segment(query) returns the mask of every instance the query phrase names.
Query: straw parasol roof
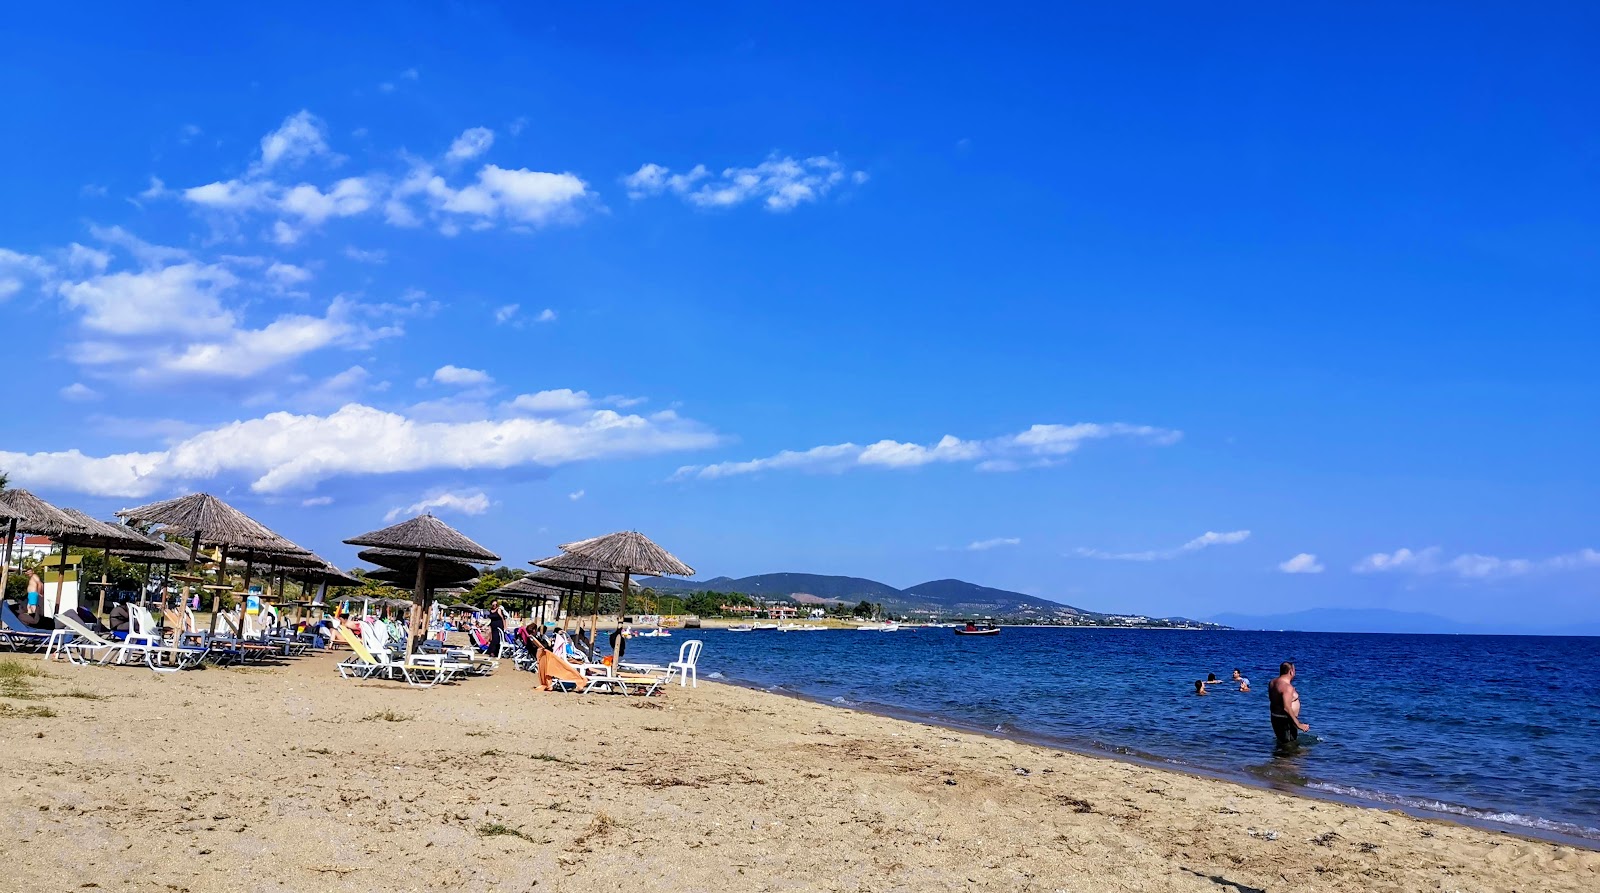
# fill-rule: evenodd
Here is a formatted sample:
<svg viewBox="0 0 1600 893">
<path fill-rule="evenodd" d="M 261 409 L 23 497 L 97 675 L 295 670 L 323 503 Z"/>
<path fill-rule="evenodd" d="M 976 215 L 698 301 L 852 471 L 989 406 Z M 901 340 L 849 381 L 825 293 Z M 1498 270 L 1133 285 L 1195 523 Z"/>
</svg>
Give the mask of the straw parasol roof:
<svg viewBox="0 0 1600 893">
<path fill-rule="evenodd" d="M 518 579 L 491 591 L 490 595 L 506 595 L 543 597 L 547 600 L 558 600 L 561 596 L 562 588 L 535 579 L 530 575 Z"/>
<path fill-rule="evenodd" d="M 116 547 L 110 550 L 115 553 L 126 553 L 134 556 L 139 562 L 170 565 L 188 563 L 190 550 L 172 542 L 160 539 L 152 535 L 141 533 L 132 527 L 122 526 L 118 529 L 141 537 L 158 547 L 161 551 L 140 551 L 134 554 L 132 550 Z"/>
<path fill-rule="evenodd" d="M 383 569 L 415 575 L 419 561 L 418 554 L 382 549 L 366 549 L 357 554 L 359 559 L 379 566 Z M 446 568 L 475 577 L 481 572 L 475 565 L 453 559 L 430 556 L 426 561 L 430 575 L 435 567 Z"/>
<path fill-rule="evenodd" d="M 284 554 L 306 554 L 306 550 L 274 532 L 215 496 L 202 492 L 120 511 L 115 514 L 124 519 L 159 524 L 185 535 L 197 534 L 202 542 L 213 545 Z"/>
<path fill-rule="evenodd" d="M 323 583 L 334 586 L 361 586 L 364 581 L 339 569 L 330 562 L 324 561 L 318 566 L 296 571 L 293 576 L 297 578 L 303 578 L 315 583 Z"/>
<path fill-rule="evenodd" d="M 693 576 L 694 570 L 645 536 L 635 531 L 624 531 L 561 545 L 562 551 L 590 563 L 588 569 L 637 574 Z M 565 569 L 581 569 L 576 566 Z"/>
<path fill-rule="evenodd" d="M 0 489 L 0 523 L 15 522 L 16 530 L 38 535 L 55 536 L 71 529 L 74 525 L 74 521 L 60 509 L 35 496 L 27 490 L 17 489 Z"/>
<path fill-rule="evenodd" d="M 67 508 L 59 511 L 73 522 L 73 528 L 59 532 L 62 542 L 86 548 L 139 552 L 162 552 L 162 546 L 127 528 L 97 520 L 78 510 Z"/>
<path fill-rule="evenodd" d="M 258 566 L 269 566 L 292 571 L 300 569 L 320 568 L 328 562 L 308 550 L 297 554 L 288 554 L 276 551 L 247 548 L 237 550 L 230 550 L 229 555 L 231 560 L 243 560 Z"/>
<path fill-rule="evenodd" d="M 345 540 L 350 545 L 371 546 L 407 552 L 462 559 L 481 563 L 499 561 L 500 557 L 431 515 L 424 514 L 405 522 Z"/>
<path fill-rule="evenodd" d="M 423 588 L 429 589 L 461 583 L 476 579 L 479 573 L 477 569 L 461 563 L 434 560 L 427 563 L 424 568 L 424 581 Z M 367 579 L 393 584 L 403 588 L 412 585 L 417 577 L 415 566 L 411 570 L 385 569 L 365 573 Z M 413 600 L 405 603 L 412 604 Z"/>
<path fill-rule="evenodd" d="M 521 579 L 528 579 L 560 589 L 586 591 L 619 592 L 621 588 L 619 576 L 613 573 L 600 572 L 598 585 L 593 577 L 580 572 L 548 567 L 538 562 L 529 562 L 539 569 Z M 551 561 L 559 559 L 545 559 L 542 561 Z M 589 574 L 596 573 L 590 570 Z M 559 556 L 565 558 L 570 556 Z"/>
</svg>

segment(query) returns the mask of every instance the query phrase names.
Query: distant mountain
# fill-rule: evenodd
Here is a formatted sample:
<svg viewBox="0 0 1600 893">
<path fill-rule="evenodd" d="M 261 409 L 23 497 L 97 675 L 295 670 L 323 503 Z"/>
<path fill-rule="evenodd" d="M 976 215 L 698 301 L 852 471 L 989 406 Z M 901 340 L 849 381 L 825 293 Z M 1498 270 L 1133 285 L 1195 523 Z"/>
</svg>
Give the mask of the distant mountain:
<svg viewBox="0 0 1600 893">
<path fill-rule="evenodd" d="M 1600 635 L 1600 624 L 1566 624 L 1558 626 L 1543 626 L 1516 624 L 1490 625 L 1465 623 L 1430 614 L 1379 609 L 1356 609 L 1321 608 L 1277 615 L 1253 616 L 1229 613 L 1208 618 L 1212 622 L 1246 630 L 1286 630 L 1316 632 L 1464 634 L 1555 635 Z"/>
<path fill-rule="evenodd" d="M 997 616 L 1017 617 L 1028 616 L 1051 617 L 1067 615 L 1084 615 L 1092 613 L 1079 608 L 1025 594 L 982 586 L 955 579 L 945 579 L 927 582 L 910 587 L 903 591 L 905 598 L 921 602 L 925 607 L 953 615 L 991 614 Z"/>
<path fill-rule="evenodd" d="M 851 605 L 863 600 L 882 604 L 889 612 L 968 616 L 1046 619 L 1093 615 L 1081 609 L 1025 594 L 992 588 L 952 579 L 932 581 L 901 590 L 871 579 L 799 573 L 774 573 L 734 579 L 722 576 L 700 581 L 642 577 L 638 584 L 662 591 L 683 592 L 702 590 L 733 592 L 775 600 L 802 594 L 841 601 Z"/>
<path fill-rule="evenodd" d="M 862 578 L 798 573 L 771 573 L 735 579 L 721 576 L 702 581 L 680 580 L 665 578 L 642 578 L 639 584 L 663 591 L 687 591 L 708 590 L 738 593 L 770 599 L 781 599 L 797 593 L 807 594 L 826 599 L 836 599 L 854 604 L 864 600 L 889 606 L 891 601 L 901 597 L 901 591 L 882 583 Z"/>
</svg>

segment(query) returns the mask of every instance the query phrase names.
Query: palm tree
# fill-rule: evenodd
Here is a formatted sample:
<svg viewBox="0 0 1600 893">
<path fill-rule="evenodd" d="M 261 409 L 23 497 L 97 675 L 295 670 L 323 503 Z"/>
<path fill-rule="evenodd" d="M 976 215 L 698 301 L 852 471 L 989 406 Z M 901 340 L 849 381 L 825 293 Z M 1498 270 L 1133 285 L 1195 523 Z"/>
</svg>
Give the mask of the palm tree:
<svg viewBox="0 0 1600 893">
<path fill-rule="evenodd" d="M 0 470 L 0 490 L 4 490 L 7 486 L 9 480 L 8 475 L 4 470 Z"/>
</svg>

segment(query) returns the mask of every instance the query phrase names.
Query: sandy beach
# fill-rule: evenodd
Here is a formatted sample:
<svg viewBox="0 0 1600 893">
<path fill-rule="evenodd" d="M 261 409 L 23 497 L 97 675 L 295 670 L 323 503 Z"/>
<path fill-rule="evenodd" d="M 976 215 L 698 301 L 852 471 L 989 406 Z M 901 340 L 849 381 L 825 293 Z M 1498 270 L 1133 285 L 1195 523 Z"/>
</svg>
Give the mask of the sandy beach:
<svg viewBox="0 0 1600 893">
<path fill-rule="evenodd" d="M 6 754 L 0 800 L 4 890 L 295 891 L 769 890 L 1244 891 L 1258 890 L 1549 891 L 1600 889 L 1600 853 L 911 723 L 706 681 L 650 699 L 546 694 L 506 663 L 495 676 L 429 690 L 338 679 L 331 654 L 266 668 L 214 669 L 160 676 L 132 668 L 83 668 L 9 655 L 4 658 L 46 673 L 7 684 L 0 721 Z"/>
</svg>

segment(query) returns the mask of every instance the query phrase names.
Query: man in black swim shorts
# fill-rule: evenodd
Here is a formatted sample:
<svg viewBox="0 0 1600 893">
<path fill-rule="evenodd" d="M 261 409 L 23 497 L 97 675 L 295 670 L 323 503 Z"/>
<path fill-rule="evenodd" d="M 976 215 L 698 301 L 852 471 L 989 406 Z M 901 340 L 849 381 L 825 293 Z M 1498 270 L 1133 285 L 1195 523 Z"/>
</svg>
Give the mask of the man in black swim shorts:
<svg viewBox="0 0 1600 893">
<path fill-rule="evenodd" d="M 1299 731 L 1308 731 L 1310 726 L 1299 721 L 1300 698 L 1293 684 L 1296 672 L 1293 662 L 1285 662 L 1280 665 L 1280 676 L 1274 679 L 1268 690 L 1272 726 L 1279 746 L 1296 742 Z"/>
</svg>

